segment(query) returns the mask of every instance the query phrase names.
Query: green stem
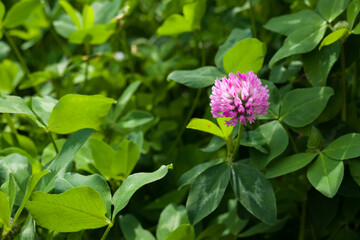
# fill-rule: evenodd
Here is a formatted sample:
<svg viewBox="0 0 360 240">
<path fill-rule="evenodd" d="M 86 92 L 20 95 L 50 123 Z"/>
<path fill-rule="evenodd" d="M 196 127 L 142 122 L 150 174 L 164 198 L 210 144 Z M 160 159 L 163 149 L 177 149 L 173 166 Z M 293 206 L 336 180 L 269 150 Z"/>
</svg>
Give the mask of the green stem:
<svg viewBox="0 0 360 240">
<path fill-rule="evenodd" d="M 28 78 L 30 76 L 30 72 L 20 52 L 17 47 L 13 41 L 11 37 L 3 27 L 2 30 L 8 42 L 13 50 L 21 65 L 23 69 Z"/>
<path fill-rule="evenodd" d="M 6 120 L 11 132 L 13 136 L 14 143 L 19 146 L 18 133 L 14 123 L 9 113 L 4 113 L 4 116 Z"/>
<path fill-rule="evenodd" d="M 341 63 L 342 81 L 342 105 L 341 118 L 344 123 L 346 120 L 346 108 L 347 90 L 346 74 L 345 67 L 345 57 L 343 43 L 341 43 L 341 49 L 340 53 Z"/>
<path fill-rule="evenodd" d="M 192 103 L 191 109 L 189 111 L 187 116 L 181 129 L 177 135 L 176 139 L 175 140 L 169 149 L 169 151 L 167 155 L 169 157 L 177 145 L 180 140 L 182 135 L 185 130 L 186 127 L 192 116 L 199 101 L 202 91 L 202 90 L 200 87 L 197 91 L 196 96 L 193 102 Z"/>
<path fill-rule="evenodd" d="M 295 153 L 298 153 L 299 152 L 295 141 L 290 132 L 287 126 L 285 126 L 283 122 L 280 119 L 279 121 L 282 126 L 286 131 L 287 133 L 292 146 Z"/>
<path fill-rule="evenodd" d="M 358 57 L 355 62 L 354 75 L 352 87 L 351 99 L 354 103 L 357 93 L 358 84 L 359 72 L 358 68 L 360 67 L 359 65 L 360 62 Z"/>
<path fill-rule="evenodd" d="M 257 38 L 257 32 L 255 20 L 254 10 L 252 0 L 249 0 L 250 6 L 250 14 L 251 18 L 252 32 L 254 38 Z"/>
<path fill-rule="evenodd" d="M 46 129 L 46 131 L 52 143 L 57 154 L 59 153 L 59 151 L 56 144 L 54 139 L 51 134 L 51 132 Z"/>
<path fill-rule="evenodd" d="M 302 209 L 300 223 L 300 228 L 299 233 L 298 240 L 304 240 L 305 235 L 306 219 L 306 208 L 307 202 L 308 201 L 304 200 L 302 205 Z"/>
<path fill-rule="evenodd" d="M 114 223 L 114 219 L 111 224 L 109 224 L 107 228 L 106 229 L 106 230 L 101 238 L 101 240 L 105 240 L 108 234 Z"/>
<path fill-rule="evenodd" d="M 240 141 L 242 137 L 243 130 L 243 126 L 244 125 L 240 124 L 238 132 L 237 138 L 234 149 L 232 153 L 231 159 L 230 161 L 231 163 L 234 159 L 240 145 Z"/>
<path fill-rule="evenodd" d="M 87 59 L 86 57 L 85 73 L 84 75 L 85 79 L 84 86 L 86 86 L 88 81 L 88 75 L 89 63 L 91 51 L 90 48 L 91 47 L 89 43 L 85 43 L 85 51 L 86 55 Z"/>
<path fill-rule="evenodd" d="M 50 33 L 51 33 L 55 40 L 62 49 L 66 56 L 69 58 L 73 55 L 72 54 L 70 50 L 67 46 L 67 45 L 63 43 L 56 33 L 53 27 L 50 28 Z"/>
</svg>

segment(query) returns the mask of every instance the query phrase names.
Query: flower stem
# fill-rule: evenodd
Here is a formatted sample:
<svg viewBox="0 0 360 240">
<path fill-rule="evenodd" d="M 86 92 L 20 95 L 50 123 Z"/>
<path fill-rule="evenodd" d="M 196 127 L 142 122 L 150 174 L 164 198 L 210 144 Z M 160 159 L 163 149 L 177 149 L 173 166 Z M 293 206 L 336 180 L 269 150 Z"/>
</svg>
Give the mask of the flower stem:
<svg viewBox="0 0 360 240">
<path fill-rule="evenodd" d="M 251 23 L 252 27 L 252 33 L 254 38 L 257 38 L 257 32 L 255 20 L 254 10 L 252 0 L 249 0 L 250 8 Z"/>
<path fill-rule="evenodd" d="M 231 161 L 230 159 L 231 163 L 234 159 L 240 145 L 240 141 L 242 137 L 243 129 L 243 125 L 239 123 L 240 124 L 238 132 L 237 138 L 234 149 L 233 150 L 231 158 Z"/>
<path fill-rule="evenodd" d="M 111 224 L 109 224 L 107 228 L 106 229 L 106 230 L 101 238 L 101 240 L 105 240 L 108 234 L 114 223 L 114 219 Z"/>
<path fill-rule="evenodd" d="M 17 47 L 13 41 L 11 37 L 3 27 L 2 30 L 7 40 L 14 52 L 19 61 L 21 66 L 27 77 L 29 77 L 30 73 L 30 72 L 20 52 Z"/>
<path fill-rule="evenodd" d="M 341 62 L 342 80 L 342 107 L 341 118 L 344 123 L 346 120 L 346 108 L 347 90 L 346 74 L 345 67 L 345 60 L 344 47 L 342 42 L 341 45 L 341 49 L 340 54 Z"/>
</svg>

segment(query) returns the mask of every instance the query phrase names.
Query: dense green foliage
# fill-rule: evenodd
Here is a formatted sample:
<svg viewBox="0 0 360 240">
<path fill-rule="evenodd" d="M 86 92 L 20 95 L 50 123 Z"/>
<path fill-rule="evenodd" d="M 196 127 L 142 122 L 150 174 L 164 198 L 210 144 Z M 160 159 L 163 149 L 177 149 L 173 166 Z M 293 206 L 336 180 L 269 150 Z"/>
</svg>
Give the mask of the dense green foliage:
<svg viewBox="0 0 360 240">
<path fill-rule="evenodd" d="M 360 195 L 360 94 L 359 84 L 360 54 L 360 0 L 121 0 L 13 0 L 0 3 L 0 239 L 89 239 L 166 240 L 305 239 L 360 239 L 359 201 Z M 254 123 L 244 126 L 226 127 L 224 118 L 214 119 L 210 113 L 209 98 L 214 80 L 238 72 L 254 71 L 269 90 L 269 110 Z"/>
</svg>

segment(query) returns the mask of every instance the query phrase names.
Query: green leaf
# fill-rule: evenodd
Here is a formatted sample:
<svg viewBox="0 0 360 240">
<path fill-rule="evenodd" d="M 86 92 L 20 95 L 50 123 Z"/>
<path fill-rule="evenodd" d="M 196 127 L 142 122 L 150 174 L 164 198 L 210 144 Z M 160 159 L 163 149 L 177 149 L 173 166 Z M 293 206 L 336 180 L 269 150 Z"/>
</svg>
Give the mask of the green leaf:
<svg viewBox="0 0 360 240">
<path fill-rule="evenodd" d="M 265 223 L 263 223 L 261 222 L 251 227 L 238 235 L 239 238 L 245 238 L 259 234 L 269 233 L 278 232 L 282 229 L 289 218 L 290 217 L 286 216 L 280 219 L 277 219 L 275 223 L 270 225 Z"/>
<path fill-rule="evenodd" d="M 193 226 L 189 224 L 182 224 L 165 239 L 166 240 L 193 240 L 195 239 L 195 235 Z"/>
<path fill-rule="evenodd" d="M 338 59 L 340 52 L 340 44 L 333 44 L 323 48 L 321 50 L 315 49 L 311 52 L 303 55 L 302 58 L 304 66 L 304 70 L 308 80 L 313 86 L 325 86 L 327 81 L 328 75 L 331 69 L 335 63 Z"/>
<path fill-rule="evenodd" d="M 200 233 L 196 239 L 197 240 L 219 240 L 222 235 L 225 229 L 225 225 L 223 224 L 215 224 L 217 225 L 212 225 L 208 227 L 203 231 Z"/>
<path fill-rule="evenodd" d="M 242 29 L 234 28 L 231 32 L 226 41 L 221 45 L 219 47 L 214 60 L 216 65 L 219 70 L 220 68 L 223 72 L 224 71 L 223 62 L 223 58 L 226 53 L 240 41 L 247 38 L 251 38 L 252 34 L 250 29 Z"/>
<path fill-rule="evenodd" d="M 230 167 L 226 164 L 221 164 L 216 166 L 209 168 L 200 174 L 192 185 L 189 194 L 186 205 L 190 222 L 194 225 L 199 222 L 204 218 L 214 211 L 218 206 L 224 194 L 229 181 L 230 175 Z"/>
<path fill-rule="evenodd" d="M 337 41 L 343 37 L 349 35 L 350 33 L 350 32 L 347 28 L 343 28 L 335 31 L 326 36 L 322 41 L 319 47 L 319 51 L 324 46 L 330 45 Z"/>
<path fill-rule="evenodd" d="M 235 74 L 239 71 L 241 73 L 245 73 L 249 71 L 258 72 L 261 68 L 263 64 L 266 51 L 266 45 L 255 38 L 248 38 L 240 41 L 236 44 L 229 50 L 226 53 L 223 58 L 223 65 L 226 72 L 229 73 L 231 72 Z"/>
<path fill-rule="evenodd" d="M 348 162 L 349 163 L 349 167 L 351 175 L 355 182 L 359 185 L 360 185 L 360 159 L 353 159 Z"/>
<path fill-rule="evenodd" d="M 274 224 L 276 220 L 276 215 L 277 213 L 275 196 L 272 187 L 270 183 L 260 171 L 256 167 L 238 162 L 231 166 L 231 178 L 230 182 L 236 196 L 240 203 L 252 214 L 259 219 L 265 223 L 270 224 Z"/>
<path fill-rule="evenodd" d="M 282 34 L 288 36 L 293 33 L 297 31 L 301 28 L 305 26 L 311 25 L 316 26 L 320 26 L 325 24 L 325 22 L 316 12 L 309 10 L 303 10 L 298 12 L 290 14 L 282 15 L 278 17 L 271 18 L 264 26 L 264 28 L 268 29 L 268 30 Z"/>
<path fill-rule="evenodd" d="M 157 33 L 159 37 L 162 36 L 167 36 L 178 35 L 187 32 L 191 32 L 192 28 L 191 23 L 187 20 L 186 20 L 184 16 L 178 14 L 174 14 L 170 16 L 169 16 L 161 26 L 157 29 Z"/>
<path fill-rule="evenodd" d="M 225 139 L 229 139 L 228 138 L 231 134 L 234 128 L 234 126 L 227 126 L 225 123 L 225 121 L 227 121 L 231 119 L 230 117 L 220 117 L 222 118 L 217 118 L 218 125 L 220 126 L 221 132 L 222 130 L 224 137 L 225 135 Z"/>
<path fill-rule="evenodd" d="M 11 9 L 7 12 L 6 16 L 3 22 L 3 26 L 6 28 L 14 28 L 23 24 L 27 21 L 34 11 L 38 9 L 43 4 L 38 0 L 22 0 L 24 1 L 20 1 L 13 5 Z"/>
<path fill-rule="evenodd" d="M 341 136 L 329 144 L 322 152 L 332 159 L 340 160 L 344 160 L 352 158 L 359 157 L 360 155 L 360 134 L 358 133 L 352 133 Z"/>
<path fill-rule="evenodd" d="M 104 117 L 106 116 L 112 104 L 115 103 L 115 100 L 98 95 L 86 96 L 88 95 L 67 94 L 58 101 L 53 110 L 50 116 L 48 127 L 50 131 L 62 134 L 66 134 L 74 132 L 80 129 L 89 128 L 98 129 L 100 126 Z"/>
<path fill-rule="evenodd" d="M 80 29 L 75 31 L 70 34 L 69 38 L 69 42 L 71 43 L 78 44 L 82 44 L 86 43 L 96 45 L 102 44 L 106 42 L 110 36 L 114 33 L 115 29 L 114 30 L 115 24 L 111 24 L 105 25 L 100 24 L 84 29 Z"/>
<path fill-rule="evenodd" d="M 57 153 L 54 147 L 53 143 L 49 143 L 44 149 L 41 156 L 41 163 L 44 167 L 46 165 L 52 160 L 56 157 Z M 61 138 L 55 140 L 55 143 L 57 147 L 57 149 L 61 149 L 62 147 L 66 141 L 66 139 Z"/>
<path fill-rule="evenodd" d="M 177 70 L 172 72 L 168 75 L 167 80 L 173 80 L 179 83 L 188 87 L 195 88 L 202 88 L 210 86 L 214 84 L 217 78 L 221 79 L 225 74 L 220 71 L 215 67 L 211 66 L 205 66 L 207 67 L 202 67 L 197 69 L 191 70 Z"/>
<path fill-rule="evenodd" d="M 75 187 L 61 194 L 49 194 L 41 192 L 34 192 L 31 200 L 27 205 L 28 210 L 35 220 L 38 225 L 47 229 L 59 232 L 75 232 L 86 229 L 93 229 L 102 227 L 111 224 L 111 220 L 105 217 L 106 209 L 101 197 L 99 193 L 90 187 Z"/>
<path fill-rule="evenodd" d="M 284 175 L 288 173 L 293 172 L 304 167 L 314 159 L 317 155 L 317 153 L 299 153 L 281 159 L 271 163 L 268 167 L 265 176 L 268 178 L 272 178 Z"/>
<path fill-rule="evenodd" d="M 218 159 L 199 164 L 194 167 L 183 174 L 180 178 L 178 182 L 179 188 L 181 188 L 185 186 L 193 183 L 199 175 L 209 168 L 224 162 L 224 159 Z"/>
<path fill-rule="evenodd" d="M 206 10 L 206 0 L 196 0 L 191 3 L 183 5 L 183 10 L 184 18 L 190 23 L 192 31 L 193 30 L 200 29 L 201 27 L 201 21 Z"/>
<path fill-rule="evenodd" d="M 2 228 L 6 229 L 10 229 L 10 207 L 9 202 L 7 197 L 4 193 L 0 191 L 0 226 L 4 226 Z"/>
<path fill-rule="evenodd" d="M 83 8 L 83 13 L 82 11 L 83 19 L 83 24 L 84 28 L 90 28 L 94 25 L 95 19 L 94 12 L 93 8 L 89 5 L 85 4 Z"/>
<path fill-rule="evenodd" d="M 177 228 L 182 224 L 187 224 L 189 223 L 187 215 L 187 212 L 185 207 L 181 205 L 180 206 L 176 206 L 172 204 L 170 204 L 161 212 L 158 224 L 156 231 L 156 236 L 157 240 L 164 240 Z"/>
<path fill-rule="evenodd" d="M 292 55 L 305 53 L 313 50 L 321 40 L 326 32 L 326 26 L 324 21 L 323 24 L 319 26 L 317 25 L 310 25 L 302 27 L 293 32 L 286 38 L 284 43 L 282 47 L 274 54 L 269 63 L 269 67 L 272 68 L 274 64 L 280 60 Z"/>
<path fill-rule="evenodd" d="M 81 148 L 95 130 L 91 129 L 82 129 L 71 135 L 69 139 L 65 143 L 58 154 L 56 155 L 55 159 L 51 161 L 48 165 L 44 167 L 44 170 L 49 170 L 52 172 L 41 180 L 39 189 L 42 191 L 47 192 L 54 188 L 56 178 L 64 176 L 66 172 L 71 171 L 72 161 L 75 155 Z"/>
<path fill-rule="evenodd" d="M 98 192 L 102 198 L 107 210 L 106 216 L 110 219 L 111 213 L 111 192 L 109 186 L 104 178 L 97 174 L 86 176 L 76 173 L 69 172 L 64 175 L 64 177 L 60 177 L 56 179 L 55 184 L 55 189 L 56 193 L 62 193 L 74 187 L 78 187 L 87 186 L 92 188 Z"/>
<path fill-rule="evenodd" d="M 81 21 L 81 17 L 80 13 L 75 10 L 71 5 L 71 4 L 64 0 L 60 0 L 59 3 L 63 8 L 65 11 L 70 17 L 73 22 L 77 27 L 79 29 L 83 28 L 82 27 Z"/>
<path fill-rule="evenodd" d="M 44 125 L 47 126 L 50 118 L 51 113 L 56 104 L 57 104 L 58 100 L 52 98 L 47 96 L 43 97 L 38 97 L 36 96 L 31 98 L 31 107 L 33 111 L 41 120 Z"/>
<path fill-rule="evenodd" d="M 0 190 L 4 193 L 5 193 L 8 198 L 10 208 L 10 212 L 12 212 L 13 206 L 15 201 L 16 191 L 15 181 L 14 177 L 12 173 L 9 173 L 9 178 L 2 186 L 1 184 Z"/>
<path fill-rule="evenodd" d="M 4 17 L 5 12 L 6 10 L 4 5 L 1 1 L 0 4 L 0 21 L 1 23 Z"/>
<path fill-rule="evenodd" d="M 269 92 L 270 97 L 269 97 L 268 101 L 270 104 L 268 108 L 267 113 L 266 115 L 259 115 L 259 119 L 278 119 L 279 115 L 280 101 L 280 95 L 279 91 L 275 85 L 275 84 L 269 81 L 265 80 L 261 80 L 262 84 L 262 85 L 266 85 Z"/>
<path fill-rule="evenodd" d="M 115 217 L 117 213 L 125 207 L 128 203 L 133 194 L 141 187 L 145 185 L 158 180 L 164 177 L 168 173 L 168 168 L 173 167 L 170 165 L 166 166 L 162 165 L 157 171 L 150 173 L 138 173 L 130 175 L 122 184 L 119 189 L 115 192 L 113 197 L 112 202 L 114 206 L 114 210 L 112 216 Z"/>
<path fill-rule="evenodd" d="M 78 30 L 77 26 L 74 24 L 69 15 L 65 14 L 62 14 L 58 19 L 53 22 L 53 25 L 57 33 L 61 36 L 65 38 L 69 38 L 69 37 L 74 31 Z"/>
<path fill-rule="evenodd" d="M 140 130 L 140 129 L 148 124 L 152 123 L 155 119 L 153 115 L 148 112 L 139 110 L 133 110 L 125 115 L 124 117 L 120 119 L 120 121 L 116 124 L 115 129 L 119 129 L 120 130 L 124 129 L 136 131 L 134 130 Z"/>
<path fill-rule="evenodd" d="M 296 89 L 287 93 L 284 97 L 281 104 L 280 115 L 280 120 L 293 127 L 302 127 L 314 121 L 319 116 L 326 106 L 329 99 L 334 93 L 333 89 L 330 87 L 314 87 L 310 88 Z"/>
<path fill-rule="evenodd" d="M 115 164 L 112 165 L 112 171 L 116 173 L 117 174 L 122 174 L 124 178 L 127 178 L 130 174 L 134 168 L 139 159 L 140 155 L 140 153 L 139 149 L 136 144 L 130 141 L 126 140 L 125 140 L 120 143 L 116 152 L 115 159 Z"/>
<path fill-rule="evenodd" d="M 117 101 L 116 106 L 115 104 L 115 109 L 113 112 L 113 122 L 115 122 L 123 112 L 124 109 L 130 100 L 130 99 L 134 94 L 140 85 L 142 83 L 139 81 L 135 81 L 128 85 L 127 87 Z"/>
<path fill-rule="evenodd" d="M 152 234 L 148 230 L 144 229 L 138 221 L 133 215 L 127 214 L 123 216 L 121 214 L 119 217 L 119 222 L 122 233 L 123 233 L 126 240 L 156 240 Z"/>
<path fill-rule="evenodd" d="M 349 25 L 349 29 L 352 29 L 354 25 L 355 20 L 357 16 L 360 11 L 360 0 L 353 0 L 350 4 L 347 9 L 347 21 Z"/>
<path fill-rule="evenodd" d="M 206 132 L 220 137 L 224 139 L 226 139 L 226 137 L 218 126 L 212 122 L 206 119 L 203 119 L 193 118 L 186 127 L 187 128 L 193 129 Z"/>
<path fill-rule="evenodd" d="M 308 169 L 307 173 L 307 177 L 312 185 L 320 192 L 327 197 L 332 198 L 337 192 L 343 179 L 344 173 L 344 163 L 341 161 L 337 161 L 332 159 L 328 157 L 324 154 L 320 153 L 320 154 L 316 160 Z"/>
<path fill-rule="evenodd" d="M 16 195 L 15 200 L 15 205 L 20 206 L 21 202 L 24 197 L 28 180 L 31 175 L 32 169 L 31 171 L 31 166 L 28 159 L 22 155 L 16 154 L 11 154 L 5 157 L 0 160 L 0 182 L 6 182 L 9 178 L 10 173 L 13 175 L 15 182 Z"/>
<path fill-rule="evenodd" d="M 5 93 L 11 93 L 14 89 L 17 83 L 17 76 L 19 71 L 19 67 L 13 62 L 7 59 L 4 59 L 0 64 L 0 79 L 1 77 L 0 86 L 0 92 Z M 2 3 L 0 1 L 0 7 Z"/>
<path fill-rule="evenodd" d="M 28 216 L 25 223 L 22 228 L 20 234 L 18 235 L 20 238 L 20 240 L 37 240 L 38 238 L 36 232 L 36 226 L 35 222 L 32 217 L 33 216 L 29 215 Z"/>
<path fill-rule="evenodd" d="M 319 12 L 323 18 L 329 22 L 331 22 L 345 10 L 349 2 L 349 0 L 335 0 L 337 1 L 331 0 L 319 0 L 317 4 L 316 8 Z"/>
<path fill-rule="evenodd" d="M 120 0 L 113 0 L 115 1 L 107 2 L 103 2 L 93 1 L 91 5 L 94 11 L 95 19 L 95 24 L 108 24 L 114 18 L 115 18 L 119 11 L 122 1 Z"/>
<path fill-rule="evenodd" d="M 352 33 L 355 34 L 360 34 L 360 24 L 359 22 L 353 30 Z"/>
<path fill-rule="evenodd" d="M 275 64 L 270 73 L 269 80 L 273 83 L 285 83 L 289 81 L 291 82 L 297 75 L 302 68 L 302 62 L 297 60 L 293 60 L 288 64 L 285 62 L 283 62 Z M 271 98 L 271 93 L 270 96 Z"/>
<path fill-rule="evenodd" d="M 269 162 L 279 155 L 284 152 L 287 147 L 288 143 L 288 136 L 286 131 L 280 123 L 276 120 L 260 125 L 255 131 L 262 135 L 265 139 L 270 151 L 266 154 L 258 151 L 254 149 L 250 149 L 250 158 L 259 169 L 265 168 Z"/>
<path fill-rule="evenodd" d="M 42 126 L 36 119 L 36 115 L 31 111 L 27 105 L 25 99 L 24 101 L 21 97 L 15 96 L 0 96 L 0 113 L 7 113 L 24 114 L 28 116 L 32 120 L 40 126 Z"/>
</svg>

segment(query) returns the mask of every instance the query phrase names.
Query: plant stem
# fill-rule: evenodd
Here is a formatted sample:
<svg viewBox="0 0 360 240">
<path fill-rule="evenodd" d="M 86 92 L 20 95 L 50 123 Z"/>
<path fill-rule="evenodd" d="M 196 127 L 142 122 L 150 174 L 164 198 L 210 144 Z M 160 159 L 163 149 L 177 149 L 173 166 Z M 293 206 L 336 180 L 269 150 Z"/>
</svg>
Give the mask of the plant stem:
<svg viewBox="0 0 360 240">
<path fill-rule="evenodd" d="M 59 151 L 55 142 L 54 138 L 52 136 L 50 130 L 49 132 L 47 128 L 46 131 L 52 143 L 57 154 L 59 153 Z"/>
<path fill-rule="evenodd" d="M 54 30 L 53 26 L 50 27 L 50 32 L 52 36 L 53 36 L 55 40 L 61 48 L 67 57 L 69 58 L 73 55 L 72 54 L 70 50 L 67 46 L 66 44 L 62 43 L 61 39 L 59 37 Z"/>
<path fill-rule="evenodd" d="M 279 121 L 282 126 L 286 131 L 288 135 L 290 141 L 292 145 L 294 152 L 297 153 L 299 152 L 295 141 L 290 132 L 287 126 L 285 126 L 283 122 L 280 119 Z"/>
<path fill-rule="evenodd" d="M 101 238 L 101 240 L 105 240 L 108 234 L 114 223 L 114 219 L 111 224 L 109 224 L 107 228 L 106 229 L 106 230 Z"/>
<path fill-rule="evenodd" d="M 234 159 L 240 145 L 240 141 L 242 137 L 243 129 L 243 125 L 239 123 L 240 124 L 238 132 L 237 138 L 234 149 L 232 153 L 231 159 L 230 161 L 231 163 Z"/>
<path fill-rule="evenodd" d="M 307 200 L 304 200 L 302 204 L 302 209 L 300 223 L 300 228 L 299 233 L 298 240 L 304 240 L 305 235 L 306 219 L 306 210 Z"/>
<path fill-rule="evenodd" d="M 254 38 L 257 38 L 257 32 L 255 20 L 254 10 L 252 0 L 249 0 L 250 6 L 250 13 L 251 19 L 252 29 L 252 33 Z"/>
<path fill-rule="evenodd" d="M 340 53 L 341 61 L 342 81 L 342 105 L 341 118 L 344 123 L 346 120 L 346 108 L 347 90 L 346 74 L 345 67 L 345 57 L 343 43 L 341 43 L 341 49 Z"/>
<path fill-rule="evenodd" d="M 86 86 L 88 81 L 88 73 L 89 63 L 91 51 L 90 48 L 91 47 L 89 43 L 85 43 L 85 48 L 86 58 L 87 56 L 86 60 L 85 71 L 85 77 L 84 75 L 85 79 L 84 86 Z"/>
<path fill-rule="evenodd" d="M 200 48 L 201 56 L 201 66 L 205 66 L 206 64 L 206 56 L 204 43 L 201 31 L 199 31 L 198 33 L 199 39 L 200 44 L 201 42 L 201 50 Z"/>
<path fill-rule="evenodd" d="M 187 116 L 181 129 L 177 135 L 176 139 L 175 140 L 169 149 L 167 156 L 170 156 L 176 146 L 180 140 L 183 133 L 194 112 L 197 105 L 199 101 L 202 91 L 202 90 L 200 87 L 197 91 L 196 96 L 193 102 L 190 110 L 189 111 Z"/>
<path fill-rule="evenodd" d="M 352 102 L 354 102 L 357 94 L 358 81 L 359 75 L 359 71 L 358 69 L 360 66 L 359 67 L 360 63 L 359 65 L 360 62 L 358 57 L 355 62 L 354 71 L 354 76 L 352 85 L 352 89 L 351 98 Z"/>
<path fill-rule="evenodd" d="M 11 132 L 13 136 L 14 143 L 17 145 L 19 145 L 18 134 L 17 130 L 13 121 L 9 113 L 4 113 L 4 116 L 6 120 Z"/>
<path fill-rule="evenodd" d="M 30 76 L 30 72 L 20 52 L 17 47 L 13 41 L 11 37 L 3 27 L 2 30 L 8 42 L 13 50 L 21 65 L 23 70 L 25 73 L 28 78 Z"/>
</svg>

